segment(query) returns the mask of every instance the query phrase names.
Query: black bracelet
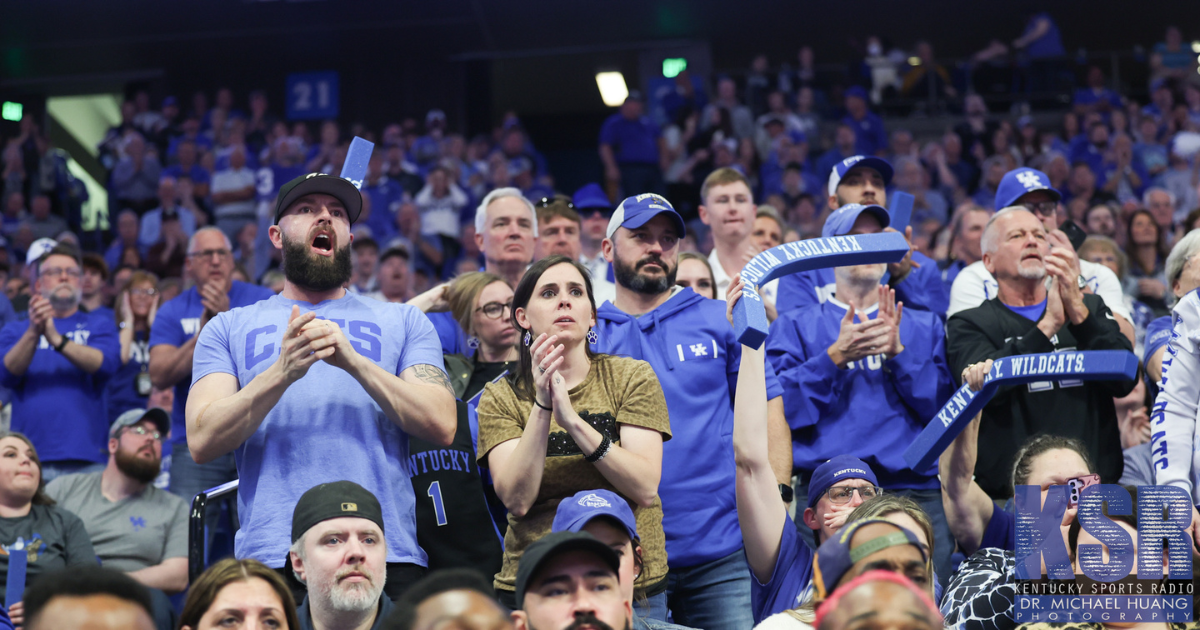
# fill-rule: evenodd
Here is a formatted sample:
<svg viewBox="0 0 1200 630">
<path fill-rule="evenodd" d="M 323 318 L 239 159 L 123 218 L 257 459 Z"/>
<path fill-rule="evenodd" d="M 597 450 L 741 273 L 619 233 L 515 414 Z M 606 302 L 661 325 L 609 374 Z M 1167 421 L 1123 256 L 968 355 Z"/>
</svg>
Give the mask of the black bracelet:
<svg viewBox="0 0 1200 630">
<path fill-rule="evenodd" d="M 61 353 L 65 347 L 68 342 L 70 342 L 70 338 L 65 335 L 62 335 L 59 344 L 54 348 L 56 352 Z"/>
<path fill-rule="evenodd" d="M 536 406 L 544 410 L 548 411 L 552 411 L 552 407 L 543 405 L 537 400 L 536 396 L 535 396 L 533 401 Z"/>
<path fill-rule="evenodd" d="M 594 463 L 604 458 L 608 453 L 611 447 L 612 443 L 607 435 L 603 435 L 602 440 L 595 451 L 590 455 L 586 456 L 585 460 L 589 462 Z"/>
</svg>

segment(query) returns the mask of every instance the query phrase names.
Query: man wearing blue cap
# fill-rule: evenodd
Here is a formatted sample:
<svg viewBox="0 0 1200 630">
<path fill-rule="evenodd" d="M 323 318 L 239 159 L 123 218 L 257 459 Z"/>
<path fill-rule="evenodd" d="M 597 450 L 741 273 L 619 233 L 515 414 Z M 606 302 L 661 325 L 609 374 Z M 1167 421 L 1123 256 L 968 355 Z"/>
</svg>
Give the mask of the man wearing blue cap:
<svg viewBox="0 0 1200 630">
<path fill-rule="evenodd" d="M 936 538 L 945 541 L 935 553 L 940 575 L 949 575 L 950 533 L 943 510 L 936 465 L 913 471 L 894 445 L 911 443 L 953 392 L 953 383 L 945 360 L 944 329 L 939 315 L 896 304 L 896 290 L 880 284 L 885 263 L 835 267 L 835 294 L 822 304 L 804 307 L 782 315 L 772 326 L 766 344 L 766 353 L 783 386 L 786 417 L 792 431 L 793 463 L 797 475 L 796 498 L 807 497 L 809 481 L 819 463 L 840 452 L 864 459 L 878 473 L 882 487 L 916 500 L 929 515 L 937 532 Z M 889 218 L 884 207 L 849 204 L 830 216 L 825 227 L 829 232 L 849 223 L 848 235 L 876 232 Z M 807 510 L 802 519 L 813 530 L 814 525 Z"/>
<path fill-rule="evenodd" d="M 680 629 L 685 627 L 642 616 L 645 610 L 634 599 L 635 587 L 642 589 L 645 585 L 636 585 L 642 570 L 642 550 L 636 527 L 636 520 L 627 501 L 610 491 L 602 489 L 581 491 L 559 503 L 550 532 L 586 532 L 613 548 L 620 560 L 618 575 L 623 597 L 630 603 L 634 611 L 632 630 L 661 630 Z"/>
<path fill-rule="evenodd" d="M 416 541 L 413 488 L 409 479 L 408 435 L 442 446 L 450 445 L 457 425 L 453 391 L 442 369 L 443 359 L 437 335 L 426 317 L 412 306 L 381 302 L 347 292 L 344 287 L 350 277 L 350 227 L 362 211 L 361 193 L 347 179 L 316 173 L 295 179 L 282 188 L 269 235 L 273 245 L 282 251 L 285 282 L 281 295 L 217 315 L 200 332 L 194 354 L 191 389 L 186 409 L 188 444 L 193 458 L 201 464 L 233 451 L 239 475 L 238 508 L 241 526 L 234 543 L 237 557 L 258 559 L 273 568 L 281 567 L 291 542 L 282 518 L 313 485 L 345 479 L 357 483 L 379 499 L 386 527 L 388 586 L 396 594 L 422 574 L 427 557 Z"/>
<path fill-rule="evenodd" d="M 886 160 L 876 157 L 857 155 L 838 162 L 828 177 L 828 206 L 831 212 L 849 204 L 874 205 L 886 208 L 887 200 L 886 188 L 891 182 L 894 170 Z M 935 261 L 917 251 L 913 251 L 900 262 L 889 264 L 881 281 L 896 290 L 897 298 L 910 308 L 934 313 L 940 315 L 946 311 L 947 298 L 945 288 Z M 825 268 L 783 276 L 779 282 L 776 305 L 780 315 L 805 306 L 823 303 L 835 292 L 835 279 L 833 269 Z M 838 215 L 834 212 L 827 220 L 822 230 L 822 237 L 846 235 L 853 226 L 856 217 L 846 221 L 846 215 Z M 897 231 L 890 227 L 890 215 L 886 212 L 879 215 L 879 227 L 869 226 L 869 230 L 861 233 L 872 233 L 886 230 Z M 911 242 L 911 232 L 906 230 L 906 238 Z"/>
<path fill-rule="evenodd" d="M 677 623 L 709 630 L 750 627 L 750 583 L 736 511 L 735 468 L 731 441 L 719 437 L 731 434 L 733 423 L 732 407 L 741 347 L 725 317 L 725 304 L 675 285 L 679 241 L 685 231 L 684 221 L 665 198 L 651 193 L 625 199 L 613 213 L 603 245 L 604 256 L 613 265 L 617 287 L 617 301 L 602 305 L 597 312 L 597 351 L 628 356 L 648 361 L 658 376 L 674 426 L 672 441 L 664 445 L 662 479 L 659 486 L 670 569 L 666 597 L 651 600 L 653 618 L 664 619 L 668 604 Z M 786 424 L 781 414 L 773 418 L 773 440 L 784 460 L 788 457 Z M 768 367 L 768 398 L 777 398 L 782 392 Z M 777 470 L 779 481 L 790 481 L 791 463 L 786 461 Z M 781 491 L 790 495 L 790 486 L 783 482 Z"/>
<path fill-rule="evenodd" d="M 590 182 L 575 192 L 572 198 L 573 205 L 581 220 L 580 240 L 581 250 L 580 262 L 591 271 L 593 280 L 600 279 L 607 279 L 609 271 L 609 264 L 605 259 L 601 250 L 602 242 L 606 235 L 607 226 L 613 210 L 613 205 L 599 184 Z"/>
<path fill-rule="evenodd" d="M 1058 229 L 1057 209 L 1063 195 L 1051 185 L 1048 175 L 1041 171 L 1025 167 L 1005 173 L 998 187 L 995 204 L 996 210 L 1017 206 L 1032 212 L 1043 224 L 1048 242 L 1055 248 L 1061 248 L 1077 276 L 1077 284 L 1084 292 L 1099 295 L 1111 311 L 1122 332 L 1132 341 L 1134 337 L 1131 315 L 1126 306 L 1120 282 L 1112 271 L 1106 266 L 1078 258 L 1065 233 Z M 981 260 L 964 268 L 958 275 L 951 288 L 947 318 L 963 310 L 974 308 L 997 296 L 997 282 Z"/>
</svg>

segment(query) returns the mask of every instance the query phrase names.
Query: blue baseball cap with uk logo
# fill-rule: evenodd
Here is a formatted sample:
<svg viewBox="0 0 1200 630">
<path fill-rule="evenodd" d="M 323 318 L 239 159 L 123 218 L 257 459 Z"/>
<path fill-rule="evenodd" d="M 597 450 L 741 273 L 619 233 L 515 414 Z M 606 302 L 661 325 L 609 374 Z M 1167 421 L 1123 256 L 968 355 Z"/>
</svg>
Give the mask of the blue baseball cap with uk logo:
<svg viewBox="0 0 1200 630">
<path fill-rule="evenodd" d="M 644 225 L 659 214 L 668 214 L 678 231 L 677 237 L 682 239 L 686 232 L 686 226 L 681 216 L 673 207 L 668 200 L 660 195 L 652 193 L 645 193 L 624 199 L 613 213 L 606 231 L 606 236 L 611 239 L 618 228 L 636 229 Z"/>
<path fill-rule="evenodd" d="M 1036 191 L 1046 191 L 1057 201 L 1061 200 L 1062 196 L 1060 192 L 1053 187 L 1047 175 L 1038 169 L 1023 167 L 1008 172 L 1003 177 L 997 189 L 997 193 L 995 197 L 995 209 L 998 210 L 1015 205 L 1021 196 Z"/>
</svg>

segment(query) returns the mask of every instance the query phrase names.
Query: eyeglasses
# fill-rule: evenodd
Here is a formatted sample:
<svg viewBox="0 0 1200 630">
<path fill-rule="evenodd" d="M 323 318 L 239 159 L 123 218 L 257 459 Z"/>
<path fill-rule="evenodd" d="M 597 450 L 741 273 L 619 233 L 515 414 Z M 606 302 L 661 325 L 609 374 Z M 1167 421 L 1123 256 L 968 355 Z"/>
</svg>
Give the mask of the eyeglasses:
<svg viewBox="0 0 1200 630">
<path fill-rule="evenodd" d="M 65 275 L 70 278 L 78 279 L 81 275 L 79 268 L 61 268 L 56 267 L 52 268 L 41 268 L 39 276 L 59 277 Z"/>
<path fill-rule="evenodd" d="M 476 309 L 476 313 L 482 311 L 485 316 L 491 319 L 497 319 L 501 317 L 505 311 L 511 311 L 512 307 L 512 300 L 504 303 L 494 302 L 490 302 Z"/>
<path fill-rule="evenodd" d="M 1057 209 L 1058 202 L 1054 201 L 1045 201 L 1041 202 L 1030 202 L 1022 204 L 1024 208 L 1037 215 L 1047 217 L 1054 215 Z"/>
<path fill-rule="evenodd" d="M 544 208 L 549 206 L 559 200 L 555 198 L 547 197 L 543 197 L 535 203 L 535 208 Z M 567 207 L 571 209 L 575 209 L 575 207 L 571 201 L 564 201 Z"/>
<path fill-rule="evenodd" d="M 162 434 L 156 430 L 149 430 L 141 426 L 135 426 L 127 429 L 127 431 L 143 437 L 148 436 L 152 437 L 153 440 L 158 441 L 162 440 Z"/>
<path fill-rule="evenodd" d="M 843 505 L 849 503 L 852 499 L 854 492 L 858 492 L 863 501 L 882 495 L 883 489 L 875 486 L 856 487 L 842 486 L 828 488 L 825 492 L 828 496 L 831 503 L 838 505 Z"/>
<path fill-rule="evenodd" d="M 154 288 L 139 288 L 135 289 L 131 289 L 129 294 L 136 296 L 153 296 L 157 294 L 157 290 Z"/>
<path fill-rule="evenodd" d="M 230 249 L 210 249 L 196 252 L 192 252 L 188 254 L 188 257 L 194 259 L 212 259 L 215 255 L 220 261 L 231 255 Z"/>
</svg>

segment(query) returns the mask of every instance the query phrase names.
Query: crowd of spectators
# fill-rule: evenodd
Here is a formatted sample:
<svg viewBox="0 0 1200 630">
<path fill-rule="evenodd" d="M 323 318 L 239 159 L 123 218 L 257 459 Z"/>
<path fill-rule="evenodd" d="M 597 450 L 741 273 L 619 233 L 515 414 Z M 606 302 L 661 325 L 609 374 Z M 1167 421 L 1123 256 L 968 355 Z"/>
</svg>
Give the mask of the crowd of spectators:
<svg viewBox="0 0 1200 630">
<path fill-rule="evenodd" d="M 277 119 L 265 92 L 197 94 L 187 104 L 137 91 L 97 149 L 108 176 L 108 212 L 88 212 L 86 193 L 31 115 L 5 145 L 0 247 L 0 381 L 11 431 L 0 439 L 0 546 L 32 545 L 30 576 L 101 562 L 138 582 L 109 588 L 141 625 L 199 627 L 218 603 L 292 627 L 414 627 L 431 612 L 488 617 L 491 626 L 653 628 L 842 627 L 846 615 L 907 613 L 925 627 L 960 623 L 973 630 L 1012 628 L 1011 602 L 982 613 L 975 602 L 1012 595 L 1013 514 L 995 504 L 1026 483 L 1049 485 L 1096 475 L 1103 483 L 1154 484 L 1151 413 L 1165 378 L 1172 308 L 1200 284 L 1200 143 L 1200 77 L 1174 26 L 1151 56 L 1147 101 L 1131 99 L 1092 66 L 1065 111 L 991 112 L 982 95 L 962 89 L 924 41 L 914 45 L 914 62 L 868 37 L 863 62 L 843 78 L 816 71 L 811 48 L 800 49 L 798 67 L 774 71 L 761 55 L 743 76 L 705 79 L 685 71 L 649 98 L 636 89 L 600 129 L 595 183 L 564 191 L 518 117 L 511 113 L 490 133 L 467 138 L 439 110 L 374 129 L 327 120 L 316 126 Z M 328 470 L 266 474 L 239 490 L 241 559 L 215 563 L 179 609 L 167 598 L 188 589 L 184 503 L 203 490 L 238 478 L 248 452 L 272 471 L 291 471 L 254 423 L 245 446 L 209 425 L 198 435 L 189 395 L 232 350 L 216 344 L 233 322 L 258 336 L 251 310 L 317 276 L 295 261 L 310 249 L 346 256 L 346 279 L 320 292 L 402 305 L 405 352 L 442 353 L 425 385 L 445 384 L 457 400 L 455 437 L 410 433 L 404 454 L 385 453 L 380 466 L 404 465 L 414 488 L 378 498 L 354 479 L 277 493 L 267 483 L 320 479 Z M 994 358 L 1074 349 L 1132 350 L 1144 368 L 1131 381 L 1036 383 L 993 400 L 935 466 L 912 471 L 899 455 L 961 382 L 978 389 Z M 741 268 L 757 253 L 786 242 L 888 231 L 903 233 L 911 250 L 900 262 L 807 271 L 759 287 L 772 327 L 764 349 L 745 348 L 734 338 L 727 311 L 742 294 Z M 286 195 L 309 173 L 339 174 L 352 136 L 375 142 L 358 203 L 315 210 Z M 1026 52 L 1031 83 L 1055 76 L 1057 26 L 1039 13 L 1012 46 Z M 904 118 L 880 117 L 890 98 L 933 94 L 951 122 L 934 133 L 915 133 Z M 434 569 L 471 568 L 496 579 L 437 571 L 424 581 L 387 553 L 400 503 L 417 514 L 401 539 Z M 319 231 L 309 247 L 292 250 L 280 220 L 326 211 L 355 237 Z M 17 627 L 54 613 L 53 593 L 34 590 L 4 609 Z M 288 413 L 352 415 L 323 409 L 317 386 L 305 374 L 307 399 L 288 399 Z M 915 199 L 910 225 L 893 225 L 887 200 L 900 191 Z M 205 402 L 250 398 L 253 373 L 228 392 L 202 388 Z M 279 511 L 295 508 L 288 559 L 271 546 L 285 535 Z M 380 343 L 374 321 L 352 321 L 349 334 L 363 343 Z M 106 592 L 84 571 L 76 595 Z M 273 356 L 247 346 L 246 370 Z M 984 64 L 1008 46 L 995 41 L 975 58 Z M 330 551 L 329 536 L 348 538 L 346 557 Z M 580 592 L 569 609 L 556 602 L 559 590 Z"/>
</svg>

